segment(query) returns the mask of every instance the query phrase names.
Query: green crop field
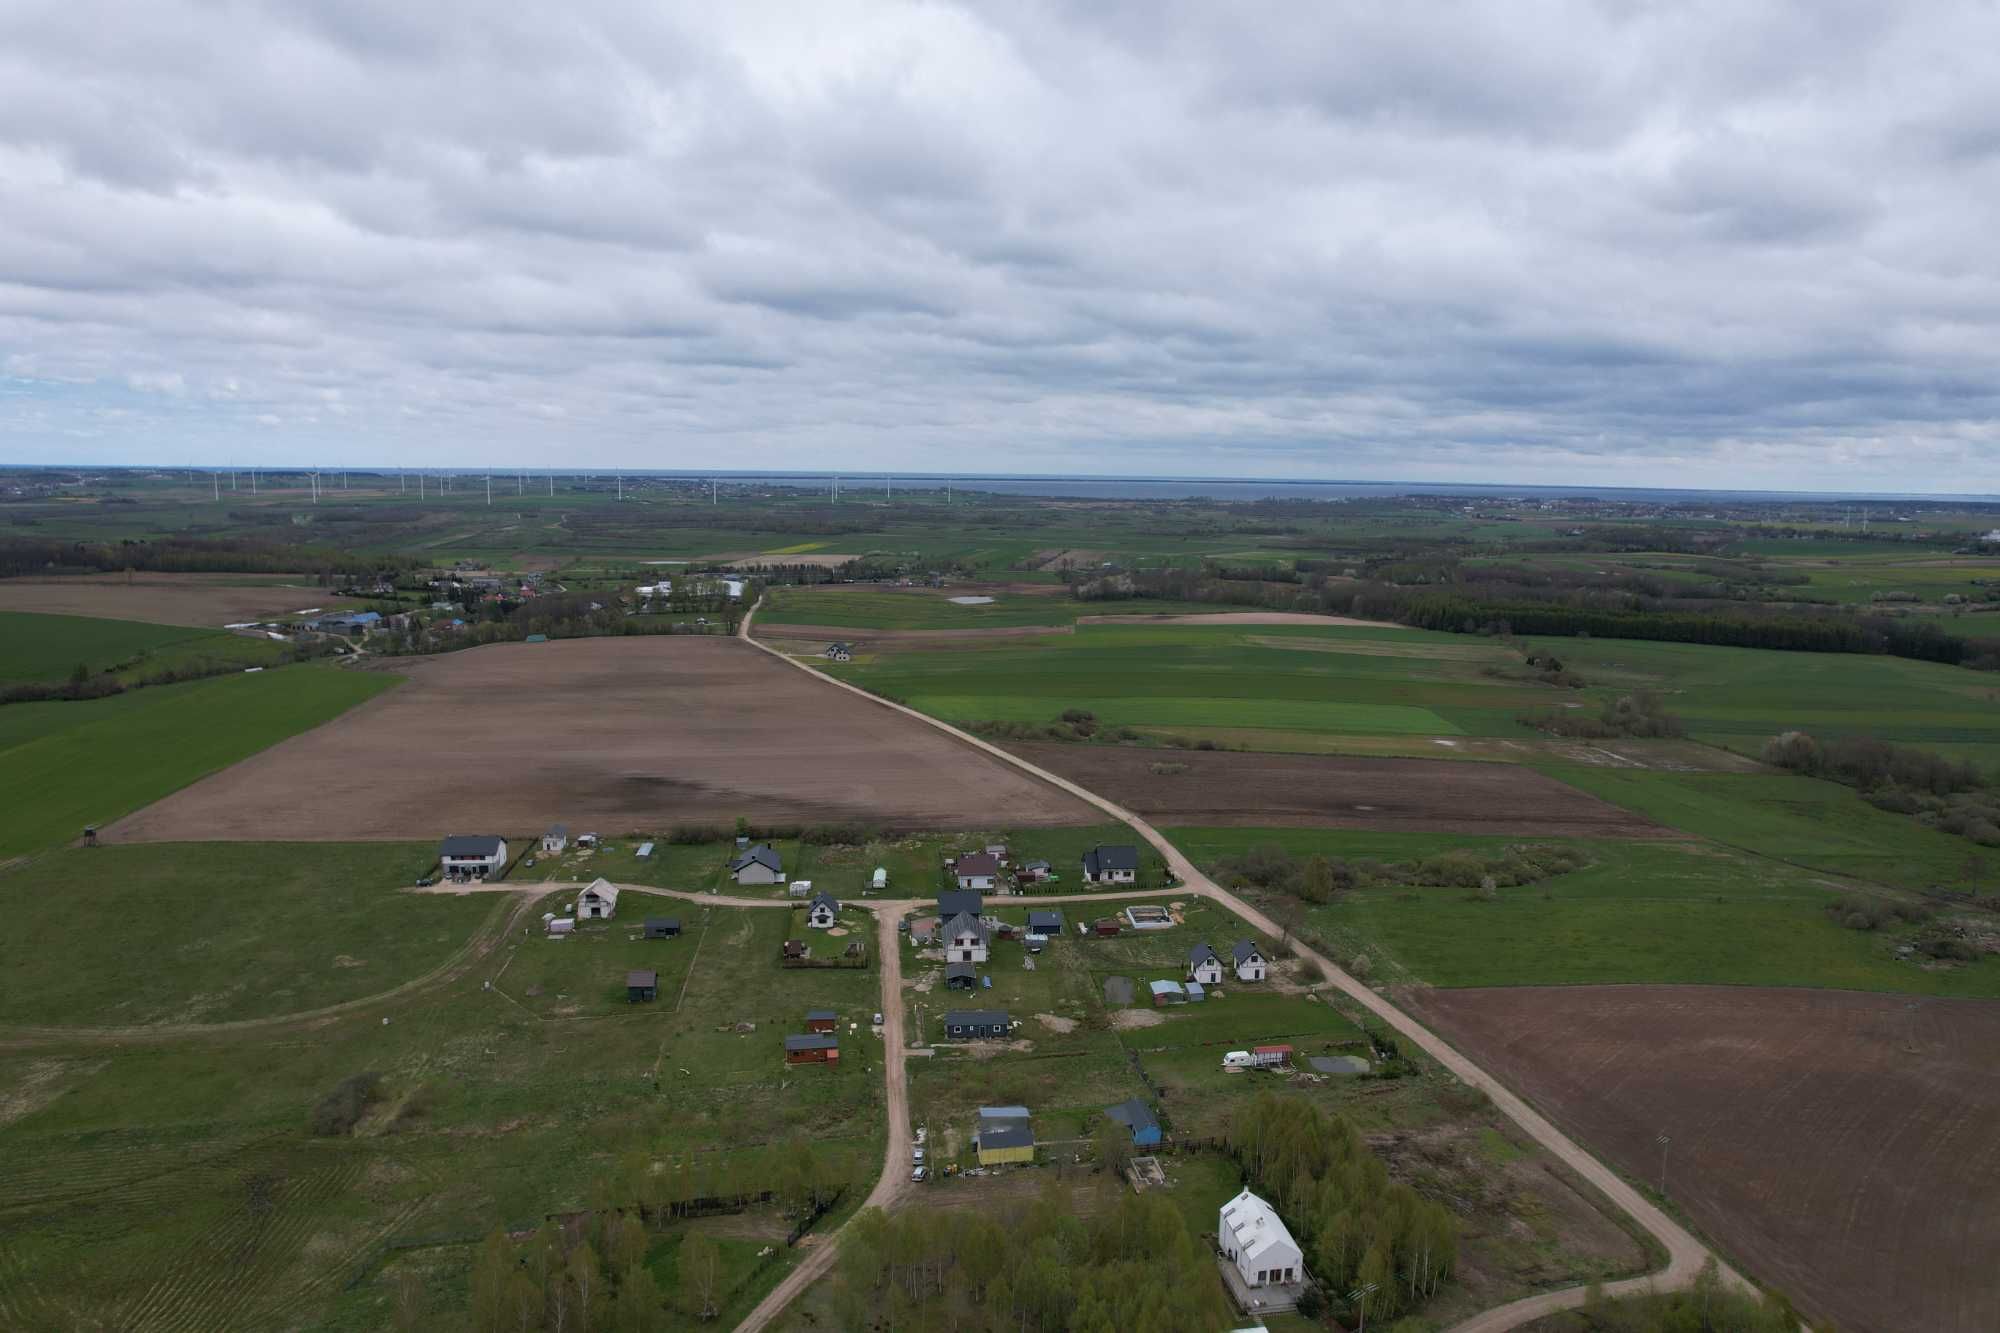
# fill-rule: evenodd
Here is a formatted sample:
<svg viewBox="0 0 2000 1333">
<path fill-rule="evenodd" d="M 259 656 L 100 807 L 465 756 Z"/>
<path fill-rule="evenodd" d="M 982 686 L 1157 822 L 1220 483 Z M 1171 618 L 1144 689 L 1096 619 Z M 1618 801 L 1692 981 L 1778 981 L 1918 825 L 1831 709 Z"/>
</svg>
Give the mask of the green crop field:
<svg viewBox="0 0 2000 1333">
<path fill-rule="evenodd" d="M 101 700 L 20 704 L 0 708 L 0 857 L 60 845 L 77 837 L 86 824 L 104 824 L 297 733 L 321 724 L 399 682 L 399 677 L 316 666 L 301 666 L 138 690 Z"/>
<path fill-rule="evenodd" d="M 1809 986 L 1945 995 L 2000 996 L 2000 967 L 1988 962 L 1938 971 L 1895 955 L 1895 937 L 1840 928 L 1823 909 L 1841 890 L 1810 871 L 1715 845 L 1581 840 L 1593 864 L 1537 884 L 1502 889 L 1491 903 L 1460 887 L 1358 888 L 1304 914 L 1339 962 L 1366 953 L 1378 979 L 1446 986 L 1633 983 L 1637 982 Z M 1175 828 L 1167 834 L 1203 867 L 1258 845 L 1277 845 L 1297 855 L 1411 861 L 1449 848 L 1498 849 L 1521 839 L 1294 829 Z"/>
<path fill-rule="evenodd" d="M 0 681 L 56 681 L 66 678 L 79 665 L 92 675 L 145 653 L 188 642 L 223 641 L 236 637 L 223 632 L 193 630 L 181 627 L 85 617 L 18 612 L 0 612 Z"/>
<path fill-rule="evenodd" d="M 411 896 L 400 892 L 433 864 L 433 845 L 190 843 L 74 848 L 46 853 L 0 874 L 10 928 L 0 938 L 0 969 L 11 981 L 0 993 L 0 1024 L 103 1026 L 214 1023 L 314 1009 L 390 989 L 447 960 L 502 903 L 491 897 Z"/>
<path fill-rule="evenodd" d="M 1196 614 L 1226 609 L 1208 605 L 1159 602 L 1132 603 L 1079 601 L 1066 595 L 999 591 L 912 588 L 892 590 L 870 587 L 778 587 L 771 589 L 756 622 L 776 631 L 789 624 L 884 630 L 923 630 L 1069 626 L 1082 615 Z M 967 604 L 952 602 L 953 596 L 991 596 L 991 602 Z"/>
</svg>

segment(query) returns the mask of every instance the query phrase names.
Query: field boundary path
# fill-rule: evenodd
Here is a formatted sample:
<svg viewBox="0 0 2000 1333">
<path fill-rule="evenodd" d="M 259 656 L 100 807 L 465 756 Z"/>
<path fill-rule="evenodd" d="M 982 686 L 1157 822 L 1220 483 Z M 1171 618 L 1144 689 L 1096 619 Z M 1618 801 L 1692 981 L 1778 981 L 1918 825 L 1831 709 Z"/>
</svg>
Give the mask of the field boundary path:
<svg viewBox="0 0 2000 1333">
<path fill-rule="evenodd" d="M 1527 1135 L 1594 1186 L 1663 1246 L 1670 1259 L 1663 1269 L 1639 1277 L 1603 1284 L 1600 1290 L 1612 1297 L 1685 1287 L 1713 1260 L 1723 1280 L 1745 1287 L 1752 1285 L 1691 1233 L 1498 1080 L 1415 1019 L 1319 953 L 1294 941 L 1295 954 L 1319 966 L 1329 981 L 1464 1082 L 1483 1091 Z M 1138 815 L 1095 793 L 940 720 L 872 694 L 755 640 L 749 632 L 761 600 L 744 615 L 737 634 L 746 643 L 828 684 L 917 719 L 1080 798 L 1133 828 L 1162 856 L 1189 893 L 1215 900 L 1273 938 L 1286 934 L 1270 918 L 1207 877 L 1178 848 Z M 1455 1325 L 1448 1333 L 1501 1333 L 1583 1303 L 1587 1287 L 1574 1286 L 1521 1299 L 1483 1311 Z M 737 1333 L 758 1333 L 777 1312 L 765 1309 L 790 1283 L 786 1283 L 738 1327 Z"/>
</svg>

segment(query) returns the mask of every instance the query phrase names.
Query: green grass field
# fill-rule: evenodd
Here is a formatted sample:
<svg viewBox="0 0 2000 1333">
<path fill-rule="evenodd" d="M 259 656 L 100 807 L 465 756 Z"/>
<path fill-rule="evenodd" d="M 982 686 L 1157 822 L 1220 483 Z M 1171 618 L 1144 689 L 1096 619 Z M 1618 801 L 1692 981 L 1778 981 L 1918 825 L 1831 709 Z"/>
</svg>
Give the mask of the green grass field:
<svg viewBox="0 0 2000 1333">
<path fill-rule="evenodd" d="M 1988 962 L 1934 971 L 1894 955 L 1895 936 L 1842 929 L 1823 910 L 1841 890 L 1811 871 L 1708 844 L 1643 843 L 1585 840 L 1591 866 L 1538 884 L 1503 889 L 1492 903 L 1462 888 L 1396 887 L 1357 889 L 1304 914 L 1339 962 L 1366 953 L 1378 980 L 1447 986 L 1639 983 L 1782 985 L 1966 996 L 2000 996 L 2000 965 Z M 1167 834 L 1204 867 L 1254 846 L 1276 844 L 1296 854 L 1406 861 L 1453 847 L 1496 848 L 1521 840 L 1456 835 L 1365 833 L 1294 829 L 1176 828 Z"/>
<path fill-rule="evenodd" d="M 270 844 L 193 843 L 68 849 L 46 853 L 0 874 L 10 928 L 0 937 L 0 968 L 11 981 L 0 993 L 0 1025 L 122 1026 L 226 1022 L 313 1009 L 388 990 L 447 960 L 502 903 L 493 897 L 412 896 L 400 892 L 435 862 L 435 848 L 427 844 Z"/>
<path fill-rule="evenodd" d="M 781 1043 L 809 1007 L 873 1008 L 876 973 L 783 971 L 775 961 L 787 914 L 676 903 L 688 932 L 677 940 L 634 942 L 635 913 L 622 902 L 619 918 L 561 942 L 521 934 L 463 973 L 365 1014 L 274 1025 L 229 1035 L 119 1045 L 50 1041 L 0 1054 L 0 1223 L 9 1241 L 0 1273 L 0 1323 L 24 1328 L 78 1325 L 375 1329 L 389 1326 L 397 1272 L 419 1272 L 435 1327 L 462 1322 L 467 1275 L 479 1239 L 496 1226 L 524 1230 L 554 1213 L 632 1201 L 652 1160 L 725 1189 L 759 1189 L 794 1143 L 808 1141 L 858 1187 L 873 1179 L 881 1158 L 882 1065 L 865 1029 L 839 1067 L 787 1068 Z M 373 991 L 449 952 L 441 912 L 459 940 L 500 898 L 386 900 L 341 885 L 406 867 L 413 848 L 369 848 L 315 871 L 297 847 L 230 848 L 241 864 L 213 888 L 225 903 L 256 890 L 243 882 L 259 856 L 272 868 L 269 907 L 245 907 L 256 920 L 232 924 L 222 906 L 189 909 L 209 941 L 193 952 L 172 908 L 138 903 L 149 886 L 183 904 L 199 883 L 209 848 L 157 846 L 70 852 L 38 861 L 33 888 L 79 882 L 74 862 L 101 856 L 133 884 L 118 895 L 80 892 L 51 905 L 39 939 L 86 951 L 74 981 L 54 975 L 54 961 L 30 961 L 28 974 L 62 995 L 6 999 L 29 1017 L 46 1017 L 67 995 L 80 1013 L 117 1018 L 136 988 L 196 996 L 250 978 L 239 1008 L 289 1009 L 321 996 L 277 995 L 277 969 L 326 968 L 338 946 L 369 960 L 336 984 Z M 651 1261 L 664 1280 L 687 1227 L 709 1228 L 724 1245 L 732 1287 L 722 1317 L 732 1322 L 797 1259 L 782 1243 L 788 1221 L 769 1208 L 657 1230 Z M 383 1094 L 351 1135 L 310 1136 L 307 1113 L 340 1080 L 366 1070 L 381 1074 Z M 643 960 L 662 972 L 661 1000 L 635 1006 L 622 1000 L 624 970 Z M 296 942 L 273 939 L 280 917 L 298 923 Z"/>
<path fill-rule="evenodd" d="M 968 629 L 1074 625 L 1079 616 L 1109 614 L 1194 614 L 1229 609 L 1205 604 L 1086 602 L 1058 593 L 987 592 L 953 588 L 892 589 L 819 585 L 811 587 L 775 587 L 769 590 L 756 623 L 776 628 L 791 624 L 887 630 L 920 629 Z M 964 605 L 949 600 L 955 596 L 992 596 L 992 602 Z"/>
<path fill-rule="evenodd" d="M 303 666 L 144 689 L 101 700 L 10 705 L 0 711 L 0 857 L 61 845 L 77 837 L 86 824 L 102 825 L 299 732 L 321 724 L 399 682 L 399 677 L 316 666 Z"/>
</svg>

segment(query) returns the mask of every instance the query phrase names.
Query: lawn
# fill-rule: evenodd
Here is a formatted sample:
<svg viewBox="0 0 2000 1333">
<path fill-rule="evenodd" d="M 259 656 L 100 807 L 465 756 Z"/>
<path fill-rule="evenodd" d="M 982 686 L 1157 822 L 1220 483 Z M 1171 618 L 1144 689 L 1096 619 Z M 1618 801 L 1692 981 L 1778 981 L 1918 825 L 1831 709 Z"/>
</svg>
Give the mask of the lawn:
<svg viewBox="0 0 2000 1333">
<path fill-rule="evenodd" d="M 10 981 L 0 992 L 0 1024 L 119 1026 L 220 1022 L 295 1013 L 387 991 L 446 961 L 504 901 L 490 896 L 419 896 L 401 892 L 433 863 L 435 847 L 409 844 L 208 844 L 115 845 L 51 851 L 0 874 L 9 927 L 0 937 L 0 970 Z"/>
<path fill-rule="evenodd" d="M 76 838 L 86 824 L 102 825 L 299 732 L 321 724 L 400 682 L 397 676 L 319 666 L 303 666 L 144 689 L 101 700 L 20 704 L 0 708 L 0 857 L 57 846 Z"/>
<path fill-rule="evenodd" d="M 2000 996 L 2000 965 L 1993 961 L 1934 971 L 1895 955 L 1895 937 L 1842 929 L 1823 910 L 1840 893 L 1819 874 L 1715 845 L 1583 840 L 1591 866 L 1538 884 L 1502 889 L 1490 903 L 1463 888 L 1393 887 L 1351 890 L 1329 905 L 1304 910 L 1305 929 L 1317 934 L 1338 962 L 1365 953 L 1377 980 L 1453 987 L 1641 982 L 1805 986 L 1963 996 Z M 1176 828 L 1166 832 L 1200 865 L 1257 845 L 1281 845 L 1296 854 L 1403 861 L 1455 847 L 1498 849 L 1513 839 L 1281 829 Z"/>
</svg>

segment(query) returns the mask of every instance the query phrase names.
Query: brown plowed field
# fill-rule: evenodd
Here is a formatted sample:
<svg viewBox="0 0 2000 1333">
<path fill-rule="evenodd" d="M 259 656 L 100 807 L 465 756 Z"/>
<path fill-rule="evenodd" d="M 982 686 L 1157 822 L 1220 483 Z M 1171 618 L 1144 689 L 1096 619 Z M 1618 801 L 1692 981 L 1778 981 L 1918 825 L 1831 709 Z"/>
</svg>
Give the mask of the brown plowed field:
<svg viewBox="0 0 2000 1333">
<path fill-rule="evenodd" d="M 1157 823 L 1234 826 L 1292 826 L 1544 836 L 1671 837 L 1682 836 L 1543 775 L 1518 766 L 1417 759 L 1145 749 L 1038 742 L 1007 746 L 1032 762 L 1111 799 Z M 1163 776 L 1150 770 L 1157 763 L 1187 765 L 1184 771 Z"/>
<path fill-rule="evenodd" d="M 95 617 L 207 628 L 282 617 L 307 608 L 319 608 L 328 612 L 358 608 L 361 602 L 332 596 L 299 578 L 299 586 L 242 585 L 243 575 L 155 574 L 112 574 L 0 580 L 0 610 Z"/>
<path fill-rule="evenodd" d="M 612 834 L 690 823 L 863 821 L 901 827 L 976 828 L 1095 823 L 1102 817 L 1078 800 L 895 712 L 825 685 L 744 643 L 720 638 L 650 636 L 497 645 L 383 664 L 409 676 L 408 683 L 313 731 L 304 733 L 137 812 L 104 833 L 118 841 L 427 838 L 451 832 L 531 833 L 555 820 Z"/>
<path fill-rule="evenodd" d="M 1402 998 L 1436 1030 L 1629 1176 L 1657 1184 L 1661 1161 L 1660 1134 L 1667 1134 L 1669 1195 L 1748 1272 L 1784 1292 L 1807 1314 L 1842 1329 L 1874 1333 L 1984 1333 L 2000 1327 L 2000 1271 L 1992 1240 L 2000 1230 L 2000 1001 L 1927 999 L 1849 992 L 1724 987 L 1619 986 L 1412 991 Z"/>
</svg>

